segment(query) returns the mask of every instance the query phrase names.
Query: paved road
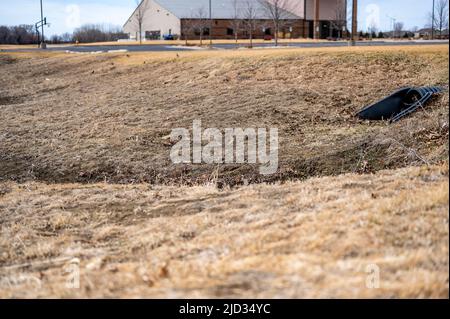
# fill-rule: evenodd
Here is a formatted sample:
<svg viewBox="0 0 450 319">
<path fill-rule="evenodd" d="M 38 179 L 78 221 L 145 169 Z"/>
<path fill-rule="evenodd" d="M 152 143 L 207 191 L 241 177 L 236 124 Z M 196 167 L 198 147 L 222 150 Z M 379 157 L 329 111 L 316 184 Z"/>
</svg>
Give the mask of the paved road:
<svg viewBox="0 0 450 319">
<path fill-rule="evenodd" d="M 195 47 L 190 47 L 175 45 L 171 45 L 168 41 L 168 45 L 129 45 L 91 46 L 49 46 L 48 51 L 62 51 L 86 53 L 105 52 L 118 52 L 122 51 L 137 52 L 180 51 L 206 50 L 205 48 Z M 379 46 L 412 45 L 425 45 L 448 44 L 448 41 L 359 41 L 355 44 L 358 46 Z M 280 44 L 280 47 L 310 48 L 331 47 L 344 47 L 348 46 L 348 42 L 338 42 L 330 41 L 328 42 L 314 42 L 286 43 Z M 235 44 L 217 44 L 213 45 L 213 49 L 220 49 L 224 50 L 237 48 Z M 267 43 L 260 43 L 254 44 L 254 48 L 269 48 L 274 46 L 273 42 L 269 42 Z M 4 52 L 13 52 L 36 51 L 40 49 L 9 49 L 1 50 Z M 242 43 L 237 46 L 244 49 L 249 44 Z"/>
<path fill-rule="evenodd" d="M 55 51 L 87 53 L 108 52 L 123 52 L 127 51 L 132 52 L 148 52 L 171 51 L 183 51 L 200 50 L 204 50 L 199 47 L 188 47 L 173 45 L 111 45 L 107 46 L 95 45 L 93 46 L 48 46 L 47 51 Z M 24 49 L 6 49 L 0 50 L 2 52 L 25 52 L 44 51 L 37 48 L 26 48 Z"/>
<path fill-rule="evenodd" d="M 384 41 L 359 41 L 355 44 L 358 46 L 386 46 L 413 45 L 426 45 L 447 44 L 450 42 L 446 41 Z M 282 47 L 296 47 L 300 48 L 335 47 L 347 47 L 349 44 L 346 42 L 328 41 L 330 42 L 321 42 L 313 43 L 315 42 L 285 43 L 279 45 Z M 218 44 L 213 47 L 220 49 L 229 49 L 236 48 L 236 45 L 232 44 Z M 263 43 L 254 45 L 256 47 L 272 47 L 275 45 L 272 43 Z M 243 47 L 247 46 L 246 44 L 242 44 L 239 46 Z"/>
</svg>

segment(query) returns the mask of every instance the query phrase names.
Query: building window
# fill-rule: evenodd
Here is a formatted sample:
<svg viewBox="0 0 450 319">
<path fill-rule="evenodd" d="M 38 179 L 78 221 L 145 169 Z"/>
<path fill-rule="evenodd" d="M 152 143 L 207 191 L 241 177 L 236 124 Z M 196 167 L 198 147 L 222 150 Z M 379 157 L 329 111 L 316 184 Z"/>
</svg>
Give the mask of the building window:
<svg viewBox="0 0 450 319">
<path fill-rule="evenodd" d="M 234 30 L 231 28 L 227 28 L 227 35 L 232 36 L 230 35 L 234 35 Z"/>
<path fill-rule="evenodd" d="M 161 39 L 161 32 L 160 30 L 157 30 L 153 31 L 145 31 L 145 38 L 149 40 L 156 40 Z"/>
<path fill-rule="evenodd" d="M 205 28 L 207 27 L 203 28 L 203 34 L 201 35 L 206 36 L 209 36 L 209 28 Z M 197 37 L 198 36 L 200 35 L 200 29 L 196 28 L 194 31 L 194 33 Z"/>
</svg>

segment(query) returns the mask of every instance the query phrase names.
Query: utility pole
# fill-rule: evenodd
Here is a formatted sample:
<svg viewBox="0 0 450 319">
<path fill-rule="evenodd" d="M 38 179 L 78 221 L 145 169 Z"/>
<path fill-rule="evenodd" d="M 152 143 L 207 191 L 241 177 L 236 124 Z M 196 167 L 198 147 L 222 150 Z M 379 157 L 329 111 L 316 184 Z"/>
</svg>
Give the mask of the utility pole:
<svg viewBox="0 0 450 319">
<path fill-rule="evenodd" d="M 320 0 L 314 0 L 314 25 L 313 23 L 314 31 L 314 39 L 320 39 Z"/>
<path fill-rule="evenodd" d="M 352 0 L 352 33 L 351 44 L 353 47 L 356 43 L 357 36 L 357 32 L 358 26 L 357 27 L 358 4 L 357 0 Z"/>
<path fill-rule="evenodd" d="M 212 46 L 212 29 L 213 25 L 212 20 L 212 0 L 209 0 L 209 38 L 210 46 Z"/>
<path fill-rule="evenodd" d="M 41 18 L 41 47 L 42 49 L 46 49 L 44 34 L 44 20 L 43 9 L 43 5 L 42 0 L 40 0 Z"/>
<path fill-rule="evenodd" d="M 396 20 L 397 22 L 396 18 L 392 18 L 393 32 L 393 37 L 395 40 L 397 36 L 396 25 Z"/>
<path fill-rule="evenodd" d="M 397 19 L 393 17 L 392 17 L 389 15 L 386 16 L 391 20 L 392 30 L 392 38 L 395 39 L 396 37 L 396 29 L 395 31 L 396 23 Z"/>
<path fill-rule="evenodd" d="M 434 39 L 434 30 L 435 14 L 435 0 L 433 0 L 432 11 L 432 16 L 431 33 L 431 37 L 433 41 Z"/>
</svg>

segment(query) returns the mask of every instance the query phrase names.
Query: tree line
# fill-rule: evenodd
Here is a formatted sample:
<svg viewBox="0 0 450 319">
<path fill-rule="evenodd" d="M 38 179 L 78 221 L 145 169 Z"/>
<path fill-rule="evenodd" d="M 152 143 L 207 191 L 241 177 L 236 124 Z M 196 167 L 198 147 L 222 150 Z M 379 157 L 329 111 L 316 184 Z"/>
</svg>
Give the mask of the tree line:
<svg viewBox="0 0 450 319">
<path fill-rule="evenodd" d="M 32 44 L 37 43 L 38 40 L 36 32 L 34 30 L 34 26 L 30 25 L 21 25 L 17 26 L 0 26 L 0 44 Z"/>
<path fill-rule="evenodd" d="M 74 33 L 65 33 L 61 35 L 53 35 L 49 37 L 46 37 L 46 42 L 54 44 L 67 43 L 86 43 L 95 42 L 116 41 L 120 39 L 127 39 L 128 35 L 124 33 L 120 27 L 116 26 L 96 24 L 86 24 L 74 30 Z M 0 26 L 0 44 L 12 44 L 16 45 L 25 44 L 37 44 L 39 40 L 38 33 L 33 25 L 21 25 L 17 26 Z"/>
</svg>

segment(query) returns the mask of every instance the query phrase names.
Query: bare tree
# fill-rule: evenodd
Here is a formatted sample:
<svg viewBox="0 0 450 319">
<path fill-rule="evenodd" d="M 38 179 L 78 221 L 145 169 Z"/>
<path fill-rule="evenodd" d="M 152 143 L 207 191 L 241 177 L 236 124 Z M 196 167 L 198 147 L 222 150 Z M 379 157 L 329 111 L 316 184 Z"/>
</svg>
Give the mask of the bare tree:
<svg viewBox="0 0 450 319">
<path fill-rule="evenodd" d="M 233 16 L 228 25 L 232 28 L 235 40 L 236 45 L 237 45 L 239 32 L 242 27 L 242 22 L 239 5 L 239 0 L 232 0 L 233 10 Z"/>
<path fill-rule="evenodd" d="M 193 18 L 191 19 L 185 19 L 181 20 L 182 26 L 181 31 L 182 29 L 182 35 L 184 38 L 186 47 L 188 44 L 188 38 L 190 34 L 194 33 L 195 27 L 194 19 Z"/>
<path fill-rule="evenodd" d="M 73 38 L 72 34 L 68 33 L 63 33 L 61 36 L 62 41 L 65 43 L 67 43 L 72 42 Z"/>
<path fill-rule="evenodd" d="M 247 1 L 244 8 L 243 9 L 243 22 L 246 30 L 249 36 L 250 44 L 251 49 L 253 46 L 253 36 L 256 29 L 258 25 L 257 19 L 258 17 L 258 11 L 253 2 L 249 1 Z"/>
<path fill-rule="evenodd" d="M 338 31 L 338 37 L 341 38 L 343 37 L 343 32 L 348 30 L 347 29 L 347 24 L 348 26 L 347 17 L 348 17 L 347 12 L 347 8 L 345 5 L 346 1 L 344 0 L 337 0 L 336 6 L 334 12 L 334 16 L 330 22 L 331 22 L 331 29 L 334 29 Z"/>
<path fill-rule="evenodd" d="M 188 45 L 188 41 L 190 36 L 195 34 L 196 26 L 196 14 L 191 10 L 190 14 L 189 19 L 182 19 L 181 22 L 181 36 L 184 37 L 186 47 Z"/>
<path fill-rule="evenodd" d="M 398 22 L 394 23 L 394 38 L 396 38 L 396 36 L 401 37 L 401 34 L 404 28 L 404 23 L 402 22 Z"/>
<path fill-rule="evenodd" d="M 204 44 L 203 43 L 203 35 L 206 35 L 205 29 L 209 29 L 209 18 L 207 12 L 207 11 L 204 7 L 200 7 L 195 13 L 192 20 L 194 32 L 199 35 L 200 45 Z M 211 30 L 208 31 L 211 32 Z"/>
<path fill-rule="evenodd" d="M 375 23 L 372 22 L 369 26 L 368 29 L 370 39 L 372 39 L 377 36 L 378 29 Z"/>
<path fill-rule="evenodd" d="M 0 26 L 0 44 L 7 44 L 10 36 L 10 31 L 8 27 L 6 26 Z"/>
<path fill-rule="evenodd" d="M 290 0 L 258 0 L 265 13 L 272 21 L 273 26 L 274 30 L 275 46 L 278 46 L 278 36 L 280 31 L 286 26 L 290 25 L 292 21 L 291 20 L 296 16 L 292 13 L 296 11 L 302 1 Z"/>
<path fill-rule="evenodd" d="M 58 35 L 54 34 L 56 35 L 52 35 L 50 38 L 50 42 L 53 44 L 60 44 L 62 41 L 62 37 Z"/>
<path fill-rule="evenodd" d="M 433 25 L 435 30 L 439 31 L 440 38 L 441 37 L 444 30 L 448 29 L 449 23 L 449 1 L 447 0 L 437 0 L 434 14 L 430 13 L 430 19 L 432 20 L 434 16 L 434 20 L 432 24 Z"/>
<path fill-rule="evenodd" d="M 138 39 L 139 39 L 139 43 L 142 44 L 142 40 L 143 26 L 145 18 L 145 15 L 148 8 L 148 1 L 146 0 L 135 0 L 137 7 L 135 11 L 135 25 L 137 26 L 139 34 Z"/>
</svg>

